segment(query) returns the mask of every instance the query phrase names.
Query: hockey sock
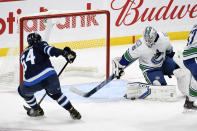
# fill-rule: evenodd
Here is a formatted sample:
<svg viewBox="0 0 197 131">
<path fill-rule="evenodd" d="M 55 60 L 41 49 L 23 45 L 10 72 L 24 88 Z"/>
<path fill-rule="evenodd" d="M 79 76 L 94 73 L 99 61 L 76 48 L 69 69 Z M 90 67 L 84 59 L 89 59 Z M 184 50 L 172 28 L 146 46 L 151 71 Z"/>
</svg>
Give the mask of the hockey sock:
<svg viewBox="0 0 197 131">
<path fill-rule="evenodd" d="M 31 108 L 36 109 L 37 109 L 38 105 L 36 101 L 36 99 L 33 95 L 32 97 L 28 97 L 24 98 L 26 102 Z"/>
<path fill-rule="evenodd" d="M 59 105 L 60 105 L 67 110 L 69 110 L 72 106 L 71 102 L 69 101 L 67 97 L 62 94 L 61 96 L 57 101 Z"/>
</svg>

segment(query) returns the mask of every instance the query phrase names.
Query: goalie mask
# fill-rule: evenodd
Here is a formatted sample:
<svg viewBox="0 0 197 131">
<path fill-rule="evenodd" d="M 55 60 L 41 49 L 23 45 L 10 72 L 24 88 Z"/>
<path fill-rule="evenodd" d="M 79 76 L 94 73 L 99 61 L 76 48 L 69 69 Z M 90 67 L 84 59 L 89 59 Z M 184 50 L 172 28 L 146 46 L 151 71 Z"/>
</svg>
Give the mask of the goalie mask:
<svg viewBox="0 0 197 131">
<path fill-rule="evenodd" d="M 143 34 L 144 39 L 148 47 L 151 48 L 155 43 L 155 41 L 157 37 L 157 32 L 153 27 L 149 26 L 147 26 L 144 31 Z"/>
<path fill-rule="evenodd" d="M 27 41 L 29 46 L 33 45 L 33 44 L 41 42 L 41 36 L 37 33 L 30 33 L 27 37 Z"/>
</svg>

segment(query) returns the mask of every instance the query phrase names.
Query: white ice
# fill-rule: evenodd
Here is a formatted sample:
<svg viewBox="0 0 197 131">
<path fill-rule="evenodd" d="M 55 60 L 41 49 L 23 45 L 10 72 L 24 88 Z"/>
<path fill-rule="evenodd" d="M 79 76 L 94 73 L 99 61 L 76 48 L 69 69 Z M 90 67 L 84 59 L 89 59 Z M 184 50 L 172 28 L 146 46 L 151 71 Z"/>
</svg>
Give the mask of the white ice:
<svg viewBox="0 0 197 131">
<path fill-rule="evenodd" d="M 69 113 L 62 108 L 54 101 L 47 96 L 41 104 L 41 105 L 45 112 L 45 117 L 35 118 L 31 118 L 26 115 L 26 112 L 23 108 L 24 100 L 20 97 L 16 91 L 17 87 L 12 87 L 7 90 L 4 88 L 0 89 L 0 131 L 154 131 L 152 130 L 161 131 L 197 131 L 197 112 L 187 113 L 183 113 L 183 109 L 184 99 L 178 91 L 178 100 L 174 102 L 167 102 L 143 100 L 135 100 L 133 101 L 124 99 L 123 96 L 125 93 L 125 86 L 128 81 L 137 82 L 145 82 L 141 72 L 138 67 L 138 62 L 135 63 L 126 69 L 126 75 L 120 80 L 115 80 L 104 87 L 92 96 L 89 98 L 84 98 L 70 92 L 68 88 L 75 87 L 87 92 L 105 79 L 101 79 L 95 83 L 91 81 L 91 83 L 84 83 L 82 78 L 69 77 L 61 78 L 62 90 L 72 103 L 82 116 L 82 120 L 72 120 L 69 115 Z M 111 47 L 111 58 L 122 55 L 129 45 L 124 46 Z M 175 51 L 179 54 L 183 49 L 186 42 L 184 41 L 172 41 Z M 168 84 L 176 84 L 176 80 L 174 77 L 170 79 L 166 77 Z M 43 96 L 44 92 L 40 92 L 35 95 L 39 99 Z M 176 55 L 177 60 L 181 63 L 178 55 Z"/>
</svg>

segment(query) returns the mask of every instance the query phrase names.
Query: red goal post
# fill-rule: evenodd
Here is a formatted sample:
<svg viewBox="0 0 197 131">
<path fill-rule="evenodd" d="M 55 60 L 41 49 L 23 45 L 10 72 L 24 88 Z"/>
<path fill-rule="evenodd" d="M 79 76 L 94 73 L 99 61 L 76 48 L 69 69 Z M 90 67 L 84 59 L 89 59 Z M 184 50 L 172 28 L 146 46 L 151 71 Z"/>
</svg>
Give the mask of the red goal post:
<svg viewBox="0 0 197 131">
<path fill-rule="evenodd" d="M 109 76 L 110 70 L 110 12 L 107 10 L 93 10 L 91 11 L 81 11 L 73 12 L 61 13 L 51 14 L 45 13 L 47 14 L 42 13 L 35 15 L 24 16 L 19 19 L 19 29 L 20 33 L 19 38 L 20 45 L 19 54 L 21 55 L 22 52 L 24 48 L 24 25 L 23 27 L 24 21 L 29 20 L 41 19 L 54 18 L 66 17 L 77 16 L 89 15 L 98 14 L 105 14 L 106 16 L 106 78 L 110 77 Z M 19 73 L 20 84 L 23 80 L 23 68 L 20 62 L 20 69 Z"/>
</svg>

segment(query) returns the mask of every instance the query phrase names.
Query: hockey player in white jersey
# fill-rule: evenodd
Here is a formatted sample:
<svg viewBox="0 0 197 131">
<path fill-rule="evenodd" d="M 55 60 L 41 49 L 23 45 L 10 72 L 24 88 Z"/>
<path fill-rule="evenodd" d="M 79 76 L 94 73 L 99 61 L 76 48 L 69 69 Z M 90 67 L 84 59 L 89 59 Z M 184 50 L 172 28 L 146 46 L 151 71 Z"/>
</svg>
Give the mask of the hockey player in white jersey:
<svg viewBox="0 0 197 131">
<path fill-rule="evenodd" d="M 187 44 L 184 49 L 183 56 L 183 62 L 187 69 L 191 72 L 189 88 L 189 95 L 187 95 L 184 106 L 184 108 L 188 109 L 192 109 L 197 110 L 197 106 L 193 104 L 197 97 L 197 61 L 196 63 L 197 57 L 197 23 L 196 26 L 195 24 L 190 32 L 187 42 Z"/>
<path fill-rule="evenodd" d="M 173 48 L 169 40 L 169 38 L 167 34 L 161 32 L 157 32 L 153 27 L 149 26 L 147 26 L 144 31 L 143 33 L 143 37 L 137 40 L 135 44 L 128 49 L 126 51 L 122 56 L 123 57 L 119 58 L 118 57 L 112 60 L 113 72 L 117 77 L 121 77 L 124 73 L 124 68 L 135 61 L 135 60 L 139 59 L 139 66 L 143 73 L 145 79 L 149 85 L 160 85 L 164 86 L 168 84 L 167 83 L 164 77 L 164 75 L 171 77 L 171 75 L 175 75 L 177 78 L 178 82 L 183 79 L 179 79 L 184 77 L 179 75 L 184 73 L 180 73 L 182 69 L 177 65 L 173 59 L 173 57 L 175 53 L 173 52 Z M 185 95 L 187 94 L 187 90 L 185 90 L 185 86 L 183 85 L 181 86 L 177 85 L 179 86 L 179 90 Z"/>
</svg>

